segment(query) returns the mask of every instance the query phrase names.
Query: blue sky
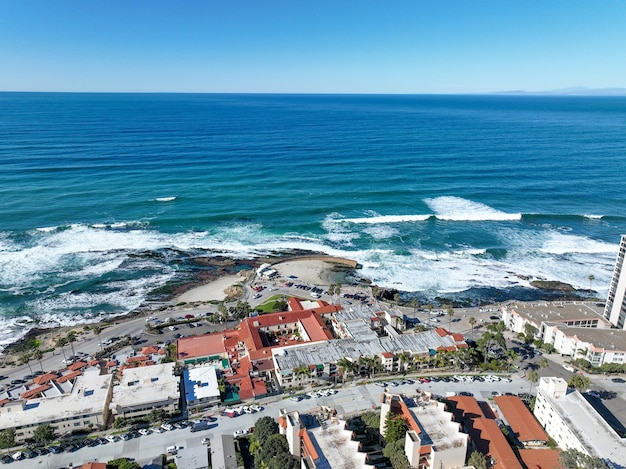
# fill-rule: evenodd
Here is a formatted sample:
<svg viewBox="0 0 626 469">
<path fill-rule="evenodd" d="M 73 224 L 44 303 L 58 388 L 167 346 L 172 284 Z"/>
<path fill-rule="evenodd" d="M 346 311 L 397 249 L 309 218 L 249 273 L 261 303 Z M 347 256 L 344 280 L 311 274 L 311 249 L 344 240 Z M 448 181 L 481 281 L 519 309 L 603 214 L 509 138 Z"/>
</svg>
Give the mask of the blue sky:
<svg viewBox="0 0 626 469">
<path fill-rule="evenodd" d="M 61 0 L 0 0 L 0 91 L 270 92 L 341 93 L 476 93 L 519 89 L 535 91 L 576 86 L 595 88 L 626 87 L 626 0 L 511 1 L 501 0 L 368 1 L 174 0 L 115 1 Z"/>
</svg>

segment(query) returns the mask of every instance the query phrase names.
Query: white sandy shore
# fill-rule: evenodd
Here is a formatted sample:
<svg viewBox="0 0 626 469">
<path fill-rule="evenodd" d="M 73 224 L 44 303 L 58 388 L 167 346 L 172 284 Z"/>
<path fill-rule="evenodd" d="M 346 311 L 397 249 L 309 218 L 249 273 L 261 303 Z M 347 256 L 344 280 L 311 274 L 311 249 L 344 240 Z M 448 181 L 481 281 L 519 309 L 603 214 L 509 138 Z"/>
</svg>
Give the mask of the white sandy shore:
<svg viewBox="0 0 626 469">
<path fill-rule="evenodd" d="M 279 263 L 272 266 L 281 276 L 286 278 L 292 275 L 297 277 L 301 281 L 320 286 L 327 286 L 331 284 L 332 264 L 328 262 L 320 260 L 304 259 L 302 260 L 296 260 Z"/>
<path fill-rule="evenodd" d="M 196 287 L 184 293 L 174 300 L 173 303 L 176 304 L 183 302 L 189 303 L 196 302 L 222 301 L 227 297 L 226 290 L 236 284 L 244 282 L 244 278 L 238 275 L 227 275 L 205 285 Z"/>
</svg>

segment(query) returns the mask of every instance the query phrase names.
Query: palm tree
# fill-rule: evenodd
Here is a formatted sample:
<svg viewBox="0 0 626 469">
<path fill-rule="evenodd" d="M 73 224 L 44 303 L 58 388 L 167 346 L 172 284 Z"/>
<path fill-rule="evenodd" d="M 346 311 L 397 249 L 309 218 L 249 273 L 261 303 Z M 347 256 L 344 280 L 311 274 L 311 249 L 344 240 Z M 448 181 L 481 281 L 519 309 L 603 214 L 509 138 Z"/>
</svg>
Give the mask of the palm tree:
<svg viewBox="0 0 626 469">
<path fill-rule="evenodd" d="M 77 333 L 71 329 L 66 336 L 67 341 L 71 347 L 72 352 L 72 356 L 76 355 L 74 348 L 73 343 L 77 341 Z"/>
<path fill-rule="evenodd" d="M 99 325 L 95 325 L 92 330 L 95 335 L 97 335 L 99 342 L 99 344 L 102 351 L 102 347 L 103 348 L 101 339 L 100 335 L 103 330 L 103 327 Z"/>
<path fill-rule="evenodd" d="M 403 367 L 404 364 L 408 362 L 410 355 L 406 352 L 403 351 L 396 354 L 397 357 L 399 361 L 399 367 L 400 371 L 406 371 L 406 367 Z"/>
<path fill-rule="evenodd" d="M 44 371 L 43 368 L 42 361 L 41 361 L 43 357 L 43 352 L 38 348 L 36 348 L 32 353 L 32 357 L 37 360 L 39 361 L 40 367 L 42 372 Z"/>
<path fill-rule="evenodd" d="M 420 303 L 418 299 L 415 298 L 411 300 L 410 305 L 413 309 L 413 317 L 415 318 L 417 314 L 417 308 L 419 307 Z"/>
<path fill-rule="evenodd" d="M 472 316 L 468 319 L 468 321 L 471 327 L 471 337 L 473 341 L 474 328 L 476 324 L 477 320 Z"/>
<path fill-rule="evenodd" d="M 447 309 L 446 313 L 449 317 L 449 331 L 452 332 L 451 330 L 451 326 L 452 318 L 454 315 L 455 314 L 453 309 L 451 306 Z"/>
<path fill-rule="evenodd" d="M 67 361 L 67 359 L 66 355 L 64 351 L 64 346 L 68 344 L 67 338 L 63 337 L 62 337 L 58 339 L 57 338 L 56 345 L 60 347 L 61 347 L 64 358 L 64 361 Z"/>
<path fill-rule="evenodd" d="M 342 379 L 344 383 L 349 372 L 353 374 L 358 370 L 357 364 L 345 357 L 337 361 L 337 366 L 342 369 L 343 377 Z"/>
<path fill-rule="evenodd" d="M 595 279 L 595 277 L 592 273 L 588 278 L 590 282 L 590 292 L 593 292 L 592 287 L 592 283 Z"/>
<path fill-rule="evenodd" d="M 30 364 L 31 355 L 26 353 L 21 356 L 19 360 L 19 364 L 22 365 L 27 364 L 30 370 L 30 373 L 32 376 L 33 372 L 32 368 Z"/>
<path fill-rule="evenodd" d="M 306 365 L 302 365 L 297 367 L 293 370 L 293 372 L 294 376 L 301 381 L 303 378 L 307 378 L 310 377 L 310 370 L 308 366 Z"/>
<path fill-rule="evenodd" d="M 532 388 L 533 384 L 538 382 L 539 378 L 538 373 L 534 370 L 529 370 L 527 374 L 527 379 L 529 380 L 530 384 L 529 394 L 533 393 L 532 392 Z"/>
</svg>

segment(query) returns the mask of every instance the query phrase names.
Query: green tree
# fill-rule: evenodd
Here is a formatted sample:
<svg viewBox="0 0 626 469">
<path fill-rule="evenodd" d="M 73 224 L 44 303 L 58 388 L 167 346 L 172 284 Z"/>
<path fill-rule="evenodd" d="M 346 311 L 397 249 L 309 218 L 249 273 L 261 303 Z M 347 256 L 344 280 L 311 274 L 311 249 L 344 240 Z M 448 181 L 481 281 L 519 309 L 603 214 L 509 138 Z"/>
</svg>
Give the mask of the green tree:
<svg viewBox="0 0 626 469">
<path fill-rule="evenodd" d="M 38 443 L 44 445 L 54 440 L 55 438 L 55 431 L 53 427 L 49 424 L 42 424 L 37 427 L 33 433 L 33 440 Z"/>
<path fill-rule="evenodd" d="M 404 439 L 400 439 L 386 445 L 383 452 L 384 456 L 389 459 L 394 469 L 410 469 L 410 465 L 406 456 L 404 452 Z"/>
<path fill-rule="evenodd" d="M 14 429 L 11 428 L 0 431 L 0 449 L 5 449 L 10 448 L 16 445 L 15 438 L 15 433 Z"/>
<path fill-rule="evenodd" d="M 386 417 L 385 421 L 384 432 L 384 438 L 387 443 L 391 443 L 404 438 L 407 430 L 407 423 L 405 419 L 402 415 L 396 414 L 389 412 Z"/>
<path fill-rule="evenodd" d="M 32 353 L 32 358 L 38 361 L 42 372 L 44 371 L 42 361 L 43 356 L 43 352 L 38 348 L 36 348 Z"/>
<path fill-rule="evenodd" d="M 588 388 L 590 384 L 590 378 L 586 376 L 578 374 L 573 374 L 570 378 L 568 382 L 568 387 L 576 389 L 580 391 L 584 390 Z"/>
<path fill-rule="evenodd" d="M 590 283 L 590 289 L 589 289 L 591 293 L 593 292 L 592 288 L 592 284 L 595 279 L 595 277 L 592 273 L 588 278 Z"/>
<path fill-rule="evenodd" d="M 307 365 L 302 365 L 293 369 L 293 373 L 296 379 L 300 380 L 307 379 L 311 376 L 311 371 Z"/>
<path fill-rule="evenodd" d="M 472 316 L 468 319 L 468 321 L 471 327 L 471 339 L 473 340 L 474 333 L 474 329 L 477 322 L 476 318 Z"/>
<path fill-rule="evenodd" d="M 487 469 L 487 461 L 485 455 L 478 451 L 473 451 L 470 456 L 468 460 L 468 466 L 473 466 L 477 469 Z"/>
<path fill-rule="evenodd" d="M 128 424 L 128 419 L 120 416 L 115 418 L 113 425 L 115 429 L 121 429 L 127 426 Z"/>
<path fill-rule="evenodd" d="M 28 365 L 30 372 L 31 376 L 33 373 L 33 371 L 31 365 L 30 366 L 31 355 L 27 353 L 24 354 L 19 357 L 19 364 L 22 365 Z"/>
<path fill-rule="evenodd" d="M 283 312 L 288 310 L 288 305 L 287 301 L 283 299 L 279 299 L 274 303 L 273 310 L 275 312 Z"/>
<path fill-rule="evenodd" d="M 260 460 L 267 463 L 273 458 L 278 455 L 286 453 L 289 454 L 289 450 L 287 441 L 284 435 L 274 434 L 269 436 L 266 440 L 262 440 L 262 447 L 260 453 Z"/>
<path fill-rule="evenodd" d="M 254 426 L 253 435 L 255 439 L 262 443 L 266 441 L 271 435 L 278 434 L 279 430 L 278 424 L 272 417 L 266 416 L 256 421 Z"/>
<path fill-rule="evenodd" d="M 528 343 L 532 343 L 534 339 L 537 332 L 537 328 L 535 328 L 532 324 L 528 323 L 527 322 L 524 326 L 524 337 L 526 342 Z"/>
<path fill-rule="evenodd" d="M 560 462 L 564 469 L 609 469 L 602 459 L 590 456 L 574 449 L 569 449 L 562 452 L 560 456 Z"/>
<path fill-rule="evenodd" d="M 141 469 L 141 465 L 134 461 L 131 461 L 126 458 L 121 458 L 113 460 L 107 462 L 107 467 L 110 467 L 112 469 Z"/>
<path fill-rule="evenodd" d="M 93 333 L 97 336 L 99 341 L 100 349 L 104 348 L 103 347 L 101 339 L 101 332 L 103 331 L 103 327 L 99 325 L 95 325 L 92 329 Z"/>
<path fill-rule="evenodd" d="M 65 353 L 64 348 L 68 343 L 66 338 L 64 337 L 62 337 L 56 340 L 56 346 L 61 347 L 62 352 L 64 359 L 64 361 L 67 361 L 67 357 Z"/>
<path fill-rule="evenodd" d="M 544 369 L 548 367 L 549 363 L 547 358 L 543 357 L 541 357 L 538 362 L 538 364 L 540 369 Z"/>
<path fill-rule="evenodd" d="M 531 393 L 533 384 L 537 383 L 539 379 L 538 373 L 534 370 L 529 370 L 526 377 L 530 383 L 530 388 L 529 393 Z"/>
<path fill-rule="evenodd" d="M 158 423 L 158 422 L 162 422 L 166 419 L 168 415 L 166 411 L 164 409 L 160 408 L 155 408 L 149 413 L 148 417 L 150 421 Z"/>
<path fill-rule="evenodd" d="M 450 305 L 446 311 L 447 316 L 448 314 L 449 320 L 449 332 L 453 332 L 452 331 L 451 327 L 452 319 L 455 313 L 452 307 Z"/>
<path fill-rule="evenodd" d="M 71 347 L 73 357 L 74 356 L 76 355 L 73 344 L 77 341 L 77 333 L 72 330 L 67 333 L 66 338 L 67 342 Z"/>
<path fill-rule="evenodd" d="M 344 357 L 337 361 L 337 366 L 342 369 L 343 377 L 343 381 L 345 382 L 347 377 L 349 373 L 353 375 L 358 371 L 358 367 L 356 363 Z"/>
</svg>

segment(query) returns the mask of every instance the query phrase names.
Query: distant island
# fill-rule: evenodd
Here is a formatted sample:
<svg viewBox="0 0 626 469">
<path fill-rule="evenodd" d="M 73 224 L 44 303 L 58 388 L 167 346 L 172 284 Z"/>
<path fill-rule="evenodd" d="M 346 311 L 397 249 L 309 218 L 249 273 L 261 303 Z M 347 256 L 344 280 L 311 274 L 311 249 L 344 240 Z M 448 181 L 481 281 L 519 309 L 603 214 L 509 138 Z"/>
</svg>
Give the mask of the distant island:
<svg viewBox="0 0 626 469">
<path fill-rule="evenodd" d="M 571 96 L 626 96 L 626 88 L 596 88 L 574 87 L 542 91 L 536 91 L 514 90 L 494 92 L 490 94 L 507 95 L 551 95 L 558 96 L 556 95 Z"/>
</svg>

